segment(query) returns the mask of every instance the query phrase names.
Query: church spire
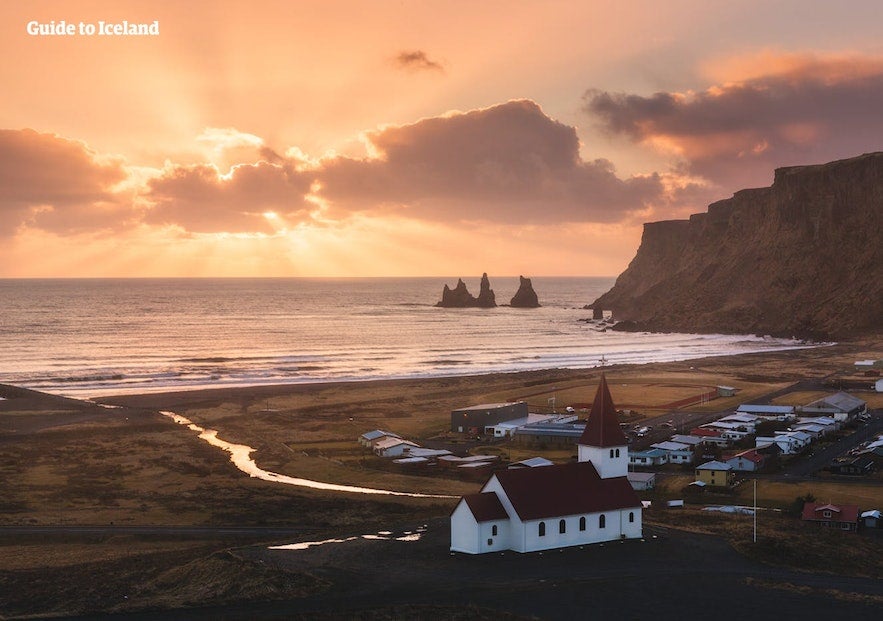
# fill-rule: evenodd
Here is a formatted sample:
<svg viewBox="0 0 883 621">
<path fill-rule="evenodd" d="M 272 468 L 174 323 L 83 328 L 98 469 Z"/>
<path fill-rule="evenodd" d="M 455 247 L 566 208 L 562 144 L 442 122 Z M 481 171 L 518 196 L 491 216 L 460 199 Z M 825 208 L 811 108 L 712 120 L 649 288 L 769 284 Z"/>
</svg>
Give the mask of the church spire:
<svg viewBox="0 0 883 621">
<path fill-rule="evenodd" d="M 605 447 L 619 447 L 627 445 L 627 441 L 619 425 L 616 409 L 609 391 L 605 374 L 602 373 L 600 381 L 585 430 L 577 443 L 584 446 Z"/>
</svg>

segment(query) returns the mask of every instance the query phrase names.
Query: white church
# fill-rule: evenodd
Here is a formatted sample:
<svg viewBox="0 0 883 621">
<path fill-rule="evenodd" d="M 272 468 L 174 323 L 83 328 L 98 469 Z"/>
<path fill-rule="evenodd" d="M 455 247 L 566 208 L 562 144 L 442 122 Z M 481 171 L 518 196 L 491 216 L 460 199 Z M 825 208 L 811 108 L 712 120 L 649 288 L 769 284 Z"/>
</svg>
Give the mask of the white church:
<svg viewBox="0 0 883 621">
<path fill-rule="evenodd" d="M 578 463 L 506 470 L 494 473 L 478 493 L 463 496 L 451 515 L 451 551 L 473 554 L 510 550 L 528 552 L 642 537 L 642 505 L 627 479 L 628 457 L 627 442 L 620 427 L 606 380 L 602 375 L 586 428 L 578 443 Z"/>
</svg>

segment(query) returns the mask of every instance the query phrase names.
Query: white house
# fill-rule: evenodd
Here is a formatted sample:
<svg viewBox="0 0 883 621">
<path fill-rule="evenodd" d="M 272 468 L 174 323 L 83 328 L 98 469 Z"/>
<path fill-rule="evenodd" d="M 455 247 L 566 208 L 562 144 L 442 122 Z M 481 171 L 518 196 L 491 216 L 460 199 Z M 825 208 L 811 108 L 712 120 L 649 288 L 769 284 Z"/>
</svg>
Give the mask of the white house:
<svg viewBox="0 0 883 621">
<path fill-rule="evenodd" d="M 373 447 L 373 444 L 387 437 L 400 438 L 397 434 L 378 429 L 376 429 L 362 434 L 359 438 L 359 443 L 366 447 Z"/>
<path fill-rule="evenodd" d="M 798 453 L 802 447 L 798 440 L 793 437 L 788 433 L 784 433 L 773 436 L 759 437 L 755 438 L 755 444 L 756 448 L 762 448 L 775 443 L 783 453 L 781 454 L 790 455 Z"/>
<path fill-rule="evenodd" d="M 375 454 L 382 457 L 399 457 L 403 455 L 407 449 L 414 447 L 419 447 L 416 443 L 399 438 L 388 437 L 374 443 L 373 449 Z"/>
<path fill-rule="evenodd" d="M 754 433 L 756 429 L 756 425 L 762 420 L 759 416 L 745 413 L 737 413 L 721 418 L 719 422 L 733 423 L 741 427 L 744 427 L 747 432 Z"/>
<path fill-rule="evenodd" d="M 651 490 L 655 488 L 656 477 L 656 473 L 650 472 L 628 472 L 627 475 L 628 480 L 634 490 L 641 491 Z"/>
<path fill-rule="evenodd" d="M 627 477 L 628 452 L 626 440 L 620 428 L 605 377 L 602 376 L 588 422 L 578 444 L 578 462 L 540 467 L 509 469 L 493 473 L 478 494 L 463 496 L 451 515 L 451 550 L 471 554 L 508 550 L 528 552 L 617 540 L 642 537 L 642 506 Z"/>
<path fill-rule="evenodd" d="M 667 459 L 669 463 L 680 464 L 692 464 L 694 455 L 693 452 L 693 447 L 689 445 L 672 441 L 666 441 L 658 443 L 652 444 L 651 447 L 665 451 L 667 454 Z"/>
<path fill-rule="evenodd" d="M 883 392 L 883 379 L 878 379 L 875 384 L 875 391 L 879 393 Z"/>
<path fill-rule="evenodd" d="M 668 453 L 662 449 L 654 448 L 642 451 L 628 452 L 629 465 L 645 467 L 661 466 L 668 463 Z"/>
</svg>

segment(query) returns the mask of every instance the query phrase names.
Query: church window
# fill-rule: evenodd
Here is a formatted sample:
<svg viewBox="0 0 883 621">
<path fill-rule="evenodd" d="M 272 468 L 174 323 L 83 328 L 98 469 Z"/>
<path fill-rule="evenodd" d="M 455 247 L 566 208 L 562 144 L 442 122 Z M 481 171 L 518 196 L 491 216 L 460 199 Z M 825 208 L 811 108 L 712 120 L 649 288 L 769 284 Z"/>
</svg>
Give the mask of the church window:
<svg viewBox="0 0 883 621">
<path fill-rule="evenodd" d="M 498 534 L 498 529 L 497 525 L 493 525 L 492 528 L 492 536 L 497 536 Z"/>
<path fill-rule="evenodd" d="M 490 537 L 487 541 L 487 545 L 490 546 L 494 545 L 493 544 L 493 539 L 491 538 Z"/>
<path fill-rule="evenodd" d="M 566 532 L 566 521 L 562 518 L 559 522 L 559 533 L 561 534 L 565 534 Z"/>
<path fill-rule="evenodd" d="M 606 516 L 602 514 L 599 518 L 599 528 L 605 528 L 606 526 Z"/>
<path fill-rule="evenodd" d="M 610 449 L 610 458 L 613 458 L 614 456 L 614 450 L 612 449 Z"/>
<path fill-rule="evenodd" d="M 634 522 L 634 512 L 630 512 L 629 515 L 629 522 L 632 523 Z"/>
<path fill-rule="evenodd" d="M 620 449 L 615 449 L 615 457 L 618 458 L 620 457 Z"/>
<path fill-rule="evenodd" d="M 546 532 L 546 527 L 545 522 L 540 522 L 538 528 L 538 536 L 542 537 L 545 536 Z"/>
<path fill-rule="evenodd" d="M 586 518 L 584 517 L 580 517 L 579 524 L 579 530 L 581 531 L 585 531 L 586 529 Z"/>
</svg>

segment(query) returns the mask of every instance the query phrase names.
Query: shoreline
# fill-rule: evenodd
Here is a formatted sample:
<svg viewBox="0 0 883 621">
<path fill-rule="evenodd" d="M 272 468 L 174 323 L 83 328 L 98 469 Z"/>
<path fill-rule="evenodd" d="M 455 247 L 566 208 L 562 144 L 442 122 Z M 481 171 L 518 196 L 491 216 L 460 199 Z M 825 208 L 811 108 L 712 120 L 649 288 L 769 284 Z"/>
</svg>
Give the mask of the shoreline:
<svg viewBox="0 0 883 621">
<path fill-rule="evenodd" d="M 809 367 L 803 375 L 792 368 L 802 362 L 819 370 L 833 372 L 862 358 L 880 356 L 883 351 L 883 335 L 873 335 L 862 339 L 831 344 L 824 343 L 807 347 L 716 355 L 661 362 L 626 363 L 580 368 L 555 367 L 517 371 L 491 371 L 483 373 L 356 379 L 190 388 L 133 393 L 109 393 L 89 398 L 70 397 L 54 393 L 44 393 L 103 405 L 168 409 L 200 403 L 242 399 L 257 400 L 295 394 L 311 394 L 324 391 L 358 387 L 362 388 L 408 386 L 442 383 L 456 383 L 487 380 L 491 383 L 508 379 L 514 381 L 561 381 L 592 377 L 602 372 L 628 376 L 650 373 L 698 372 L 748 375 L 741 371 L 753 362 L 757 362 L 757 370 L 750 375 L 796 381 L 814 373 Z"/>
</svg>

